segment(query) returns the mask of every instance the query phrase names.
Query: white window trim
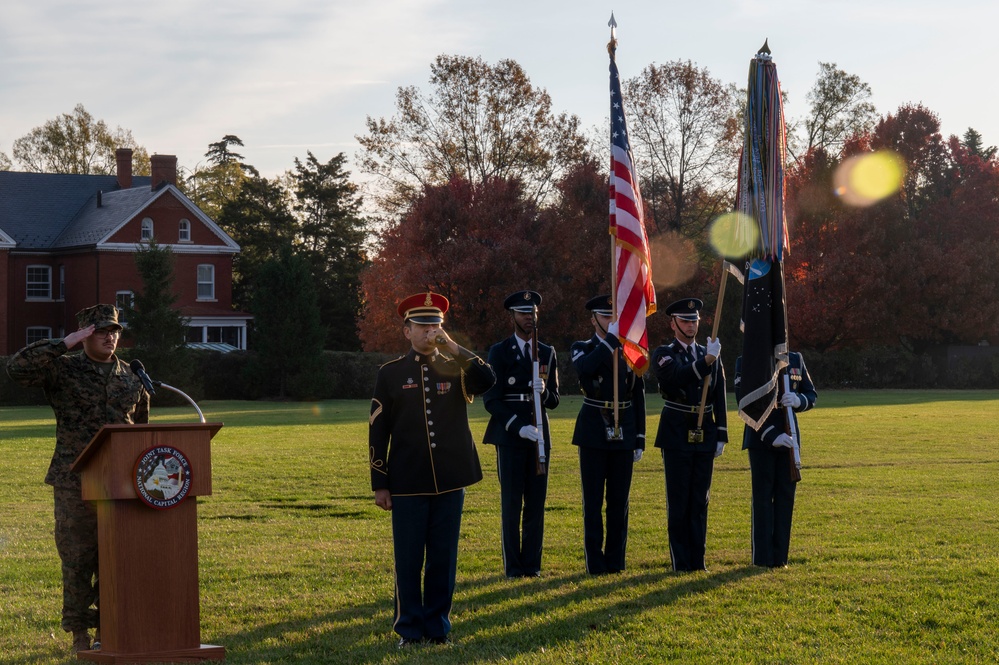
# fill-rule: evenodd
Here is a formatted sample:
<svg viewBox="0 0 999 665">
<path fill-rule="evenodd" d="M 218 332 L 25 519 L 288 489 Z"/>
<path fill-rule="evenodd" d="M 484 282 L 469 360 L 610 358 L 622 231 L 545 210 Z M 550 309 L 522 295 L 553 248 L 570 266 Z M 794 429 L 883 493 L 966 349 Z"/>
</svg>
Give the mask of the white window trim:
<svg viewBox="0 0 999 665">
<path fill-rule="evenodd" d="M 28 344 L 41 340 L 52 338 L 52 328 L 47 326 L 27 326 L 25 334 L 25 338 Z M 35 339 L 31 338 L 31 331 L 42 331 L 42 336 Z"/>
<path fill-rule="evenodd" d="M 215 289 L 216 285 L 215 276 L 215 264 L 200 264 L 197 266 L 196 277 L 196 285 L 197 289 L 196 294 L 197 295 L 196 300 L 200 302 L 217 302 Z M 209 282 L 201 280 L 201 268 L 211 268 L 211 281 Z M 201 296 L 201 288 L 202 284 L 211 284 L 211 296 Z"/>
<path fill-rule="evenodd" d="M 178 243 L 191 243 L 192 241 L 191 237 L 192 227 L 190 220 L 185 218 L 180 220 L 178 227 Z M 183 235 L 186 230 L 186 239 Z"/>
<path fill-rule="evenodd" d="M 149 216 L 142 219 L 140 226 L 140 242 L 148 242 L 155 237 L 154 226 L 153 220 Z M 146 230 L 148 226 L 149 236 L 146 236 Z"/>
<path fill-rule="evenodd" d="M 119 304 L 119 297 L 123 295 L 129 295 L 129 307 L 134 306 L 134 292 L 130 290 L 117 290 L 115 297 L 115 305 L 118 312 L 119 320 L 124 325 L 128 324 L 125 318 L 125 311 Z"/>
<path fill-rule="evenodd" d="M 25 301 L 52 301 L 52 294 L 53 290 L 52 279 L 52 267 L 47 265 L 39 264 L 26 265 L 25 278 Z M 38 284 L 38 282 L 31 282 L 28 277 L 32 269 L 44 269 L 47 273 L 48 294 L 46 296 L 28 295 L 28 291 L 32 284 Z"/>
</svg>

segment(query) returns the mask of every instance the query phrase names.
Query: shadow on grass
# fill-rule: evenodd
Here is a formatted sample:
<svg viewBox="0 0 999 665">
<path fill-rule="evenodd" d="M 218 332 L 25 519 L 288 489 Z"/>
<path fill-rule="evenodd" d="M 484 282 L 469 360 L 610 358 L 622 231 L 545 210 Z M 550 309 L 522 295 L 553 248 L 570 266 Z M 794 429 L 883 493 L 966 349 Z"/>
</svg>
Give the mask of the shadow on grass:
<svg viewBox="0 0 999 665">
<path fill-rule="evenodd" d="M 527 580 L 507 580 L 500 575 L 460 582 L 453 617 L 457 620 L 452 636 L 456 643 L 448 647 L 431 646 L 415 647 L 399 653 L 396 648 L 397 636 L 391 630 L 391 600 L 367 603 L 265 625 L 219 637 L 227 649 L 228 660 L 235 663 L 284 662 L 368 664 L 394 662 L 468 663 L 510 658 L 579 642 L 598 632 L 612 632 L 626 625 L 634 615 L 670 606 L 683 599 L 768 572 L 758 567 L 747 566 L 718 573 L 675 573 L 663 569 L 594 577 L 581 573 L 571 575 Z M 584 608 L 565 614 L 551 609 L 575 607 Z"/>
</svg>

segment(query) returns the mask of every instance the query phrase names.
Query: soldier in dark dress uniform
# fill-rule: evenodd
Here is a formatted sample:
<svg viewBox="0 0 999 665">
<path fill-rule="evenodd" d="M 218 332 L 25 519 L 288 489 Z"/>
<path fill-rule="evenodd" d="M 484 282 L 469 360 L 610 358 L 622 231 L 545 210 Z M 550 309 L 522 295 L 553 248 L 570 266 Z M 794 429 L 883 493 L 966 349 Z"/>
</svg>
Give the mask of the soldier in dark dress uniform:
<svg viewBox="0 0 999 665">
<path fill-rule="evenodd" d="M 395 571 L 395 632 L 400 635 L 399 648 L 427 641 L 446 644 L 451 627 L 450 613 L 455 585 L 459 534 L 465 488 L 483 478 L 466 411 L 474 396 L 485 393 L 496 380 L 491 368 L 480 357 L 456 344 L 441 327 L 449 303 L 443 295 L 423 292 L 403 300 L 397 309 L 404 322 L 403 332 L 412 347 L 408 354 L 382 366 L 378 372 L 369 421 L 369 452 L 371 479 L 376 505 L 392 512 Z"/>
<path fill-rule="evenodd" d="M 555 350 L 550 346 L 539 342 L 538 349 L 532 349 L 532 334 L 536 325 L 537 309 L 542 300 L 539 293 L 527 290 L 515 293 L 506 298 L 503 306 L 511 312 L 515 334 L 489 348 L 488 362 L 497 376 L 496 384 L 484 395 L 484 406 L 491 416 L 484 438 L 484 443 L 496 445 L 498 474 L 501 492 L 502 550 L 506 577 L 533 577 L 540 576 L 544 525 L 544 509 L 548 480 L 547 472 L 538 474 L 537 443 L 542 434 L 547 464 L 551 464 L 551 440 L 547 411 L 559 405 L 558 378 Z M 542 409 L 541 430 L 534 423 L 534 392 L 539 392 Z M 533 358 L 538 359 L 540 382 L 533 386 Z"/>
<path fill-rule="evenodd" d="M 99 574 L 96 509 L 82 498 L 80 475 L 69 470 L 71 465 L 104 424 L 131 424 L 148 422 L 150 396 L 139 379 L 115 353 L 122 328 L 114 304 L 100 304 L 81 310 L 76 316 L 80 329 L 61 338 L 38 341 L 20 350 L 8 361 L 7 372 L 14 381 L 22 385 L 42 387 L 56 417 L 56 446 L 45 480 L 54 489 L 55 539 L 62 566 L 63 592 L 62 629 L 73 634 L 73 652 L 99 648 Z M 89 628 L 98 628 L 92 648 Z M 82 342 L 83 353 L 67 353 Z"/>
<path fill-rule="evenodd" d="M 666 309 L 675 337 L 673 341 L 656 349 L 653 354 L 652 363 L 664 401 L 655 447 L 661 448 L 664 459 L 669 539 L 672 568 L 677 571 L 705 570 L 705 558 L 708 505 L 714 458 L 722 454 L 727 438 L 727 420 L 725 374 L 720 357 L 720 342 L 709 337 L 706 346 L 698 345 L 695 340 L 699 324 L 699 312 L 703 305 L 701 300 L 690 298 L 671 303 Z M 697 428 L 698 412 L 705 380 L 710 382 L 701 429 Z"/>
<path fill-rule="evenodd" d="M 589 340 L 573 342 L 570 350 L 573 366 L 577 372 L 584 400 L 576 421 L 572 443 L 578 447 L 582 489 L 586 572 L 596 575 L 623 571 L 625 567 L 630 489 L 634 463 L 641 459 L 645 445 L 645 404 L 644 381 L 629 368 L 622 352 L 617 353 L 617 369 L 619 386 L 618 413 L 621 439 L 614 438 L 614 351 L 623 348 L 617 336 L 617 322 L 612 322 L 613 311 L 609 294 L 588 300 L 586 307 L 591 313 L 595 334 Z M 606 500 L 606 538 L 602 513 L 605 496 Z"/>
<path fill-rule="evenodd" d="M 787 565 L 796 487 L 796 483 L 791 477 L 789 455 L 793 454 L 793 442 L 786 430 L 786 407 L 791 407 L 794 421 L 794 431 L 799 432 L 796 414 L 813 408 L 818 397 L 801 355 L 789 351 L 787 372 L 789 380 L 790 392 L 783 392 L 783 382 L 779 384 L 781 408 L 775 408 L 764 421 L 758 432 L 745 426 L 742 448 L 748 450 L 751 473 L 752 493 L 752 561 L 754 565 L 768 567 L 782 567 Z M 741 379 L 741 356 L 736 363 L 735 386 L 739 386 Z"/>
</svg>

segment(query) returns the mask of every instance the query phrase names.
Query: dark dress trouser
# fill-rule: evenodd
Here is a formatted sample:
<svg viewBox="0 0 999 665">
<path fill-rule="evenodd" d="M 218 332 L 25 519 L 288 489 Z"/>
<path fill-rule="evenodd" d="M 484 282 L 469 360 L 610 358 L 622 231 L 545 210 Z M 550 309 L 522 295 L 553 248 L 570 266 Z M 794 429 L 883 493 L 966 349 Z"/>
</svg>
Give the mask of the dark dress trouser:
<svg viewBox="0 0 999 665">
<path fill-rule="evenodd" d="M 609 450 L 593 447 L 579 446 L 579 453 L 583 503 L 584 545 L 587 572 L 591 575 L 624 571 L 628 528 L 629 500 L 634 461 L 634 450 Z M 604 539 L 603 517 L 601 509 L 606 491 L 606 543 Z"/>
<path fill-rule="evenodd" d="M 759 566 L 777 567 L 787 565 L 796 486 L 790 474 L 787 448 L 766 450 L 750 448 L 748 452 L 751 471 L 752 493 L 752 564 Z"/>
<path fill-rule="evenodd" d="M 505 573 L 509 577 L 532 576 L 540 572 L 543 546 L 544 510 L 547 491 L 548 473 L 537 475 L 537 455 L 535 447 L 497 445 L 497 467 L 501 491 L 502 545 Z M 546 443 L 546 456 L 550 461 L 550 445 Z"/>
<path fill-rule="evenodd" d="M 395 566 L 395 632 L 407 639 L 446 637 L 451 629 L 450 613 L 456 578 L 458 543 L 464 496 L 464 488 L 438 495 L 392 496 L 392 520 Z"/>
<path fill-rule="evenodd" d="M 665 449 L 663 453 L 665 470 L 668 530 L 673 569 L 679 571 L 705 570 L 707 513 L 714 458 L 714 452 L 697 452 Z"/>
</svg>

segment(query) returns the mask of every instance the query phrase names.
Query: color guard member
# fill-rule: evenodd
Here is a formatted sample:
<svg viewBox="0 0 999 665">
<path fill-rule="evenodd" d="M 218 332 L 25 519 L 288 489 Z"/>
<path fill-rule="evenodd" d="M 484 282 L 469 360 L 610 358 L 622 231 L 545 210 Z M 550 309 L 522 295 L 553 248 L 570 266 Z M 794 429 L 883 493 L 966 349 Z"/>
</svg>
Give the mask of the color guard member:
<svg viewBox="0 0 999 665">
<path fill-rule="evenodd" d="M 664 463 L 670 551 L 673 571 L 705 570 L 705 558 L 708 506 L 714 459 L 722 454 L 727 438 L 727 413 L 725 375 L 720 357 L 721 343 L 708 337 L 706 347 L 695 343 L 702 301 L 694 297 L 673 302 L 666 309 L 675 337 L 673 341 L 656 349 L 653 354 L 652 363 L 664 401 L 655 446 L 662 449 Z M 697 426 L 698 412 L 705 380 L 710 382 L 701 428 Z"/>
<path fill-rule="evenodd" d="M 614 351 L 623 348 L 617 336 L 617 322 L 611 322 L 613 314 L 610 295 L 603 295 L 591 299 L 586 305 L 596 334 L 588 340 L 574 342 L 571 347 L 572 363 L 578 375 L 584 400 L 576 421 L 572 444 L 578 446 L 582 488 L 584 529 L 584 546 L 587 572 L 594 575 L 624 571 L 625 567 L 630 489 L 634 463 L 641 459 L 645 445 L 645 404 L 644 381 L 629 368 L 622 352 L 617 353 L 617 370 L 619 390 L 617 409 L 620 438 L 616 438 L 614 416 Z M 606 536 L 605 540 L 602 510 L 606 495 Z"/>
<path fill-rule="evenodd" d="M 484 438 L 484 443 L 496 445 L 498 474 L 501 492 L 502 548 L 505 573 L 508 578 L 540 576 L 544 525 L 544 509 L 548 482 L 547 467 L 539 473 L 538 440 L 543 436 L 546 465 L 551 466 L 551 438 L 547 411 L 559 405 L 558 378 L 555 350 L 550 346 L 539 342 L 537 350 L 532 347 L 541 295 L 534 291 L 526 290 L 507 296 L 503 307 L 510 311 L 515 334 L 489 348 L 488 362 L 497 376 L 496 384 L 484 396 L 484 406 L 491 416 Z M 540 395 L 542 423 L 540 429 L 535 424 L 534 392 Z M 540 382 L 533 386 L 533 362 L 538 359 Z"/>
<path fill-rule="evenodd" d="M 797 424 L 797 414 L 813 408 L 818 397 L 801 354 L 789 351 L 787 373 L 791 392 L 785 392 L 780 382 L 780 408 L 774 408 L 757 432 L 747 425 L 744 430 L 743 449 L 748 450 L 752 488 L 752 561 L 754 565 L 774 568 L 787 566 L 796 487 L 797 483 L 792 479 L 789 458 L 792 454 L 794 443 L 786 430 L 786 412 L 789 407 L 792 411 L 791 416 L 794 420 L 794 431 L 800 433 Z M 741 378 L 741 356 L 736 363 L 735 386 L 739 385 Z"/>
</svg>

